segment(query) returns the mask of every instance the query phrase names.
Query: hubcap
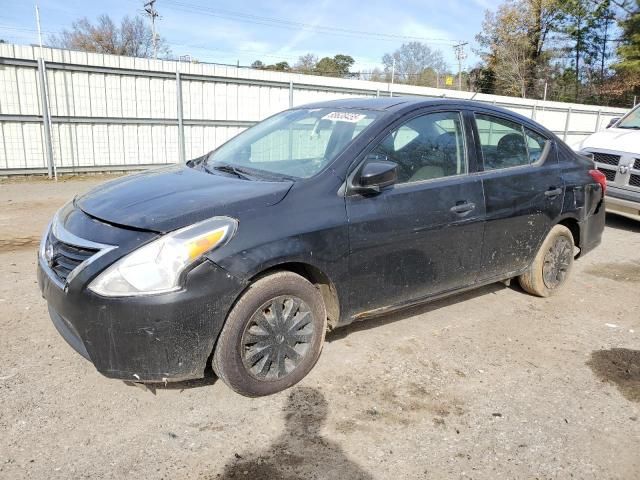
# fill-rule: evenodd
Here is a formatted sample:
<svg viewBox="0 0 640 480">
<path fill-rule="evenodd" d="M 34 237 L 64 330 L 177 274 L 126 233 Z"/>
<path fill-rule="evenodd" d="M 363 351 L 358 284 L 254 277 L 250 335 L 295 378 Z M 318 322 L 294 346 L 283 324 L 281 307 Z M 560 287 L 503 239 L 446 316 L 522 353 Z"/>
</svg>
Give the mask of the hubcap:
<svg viewBox="0 0 640 480">
<path fill-rule="evenodd" d="M 244 331 L 241 342 L 243 364 L 249 373 L 255 378 L 262 380 L 277 380 L 293 372 L 309 351 L 315 334 L 311 311 L 306 303 L 297 297 L 287 296 L 279 296 L 265 303 L 253 314 Z"/>
<path fill-rule="evenodd" d="M 547 288 L 554 289 L 564 282 L 566 278 L 573 254 L 573 250 L 572 243 L 566 237 L 562 236 L 557 238 L 545 255 L 543 267 L 543 280 Z"/>
</svg>

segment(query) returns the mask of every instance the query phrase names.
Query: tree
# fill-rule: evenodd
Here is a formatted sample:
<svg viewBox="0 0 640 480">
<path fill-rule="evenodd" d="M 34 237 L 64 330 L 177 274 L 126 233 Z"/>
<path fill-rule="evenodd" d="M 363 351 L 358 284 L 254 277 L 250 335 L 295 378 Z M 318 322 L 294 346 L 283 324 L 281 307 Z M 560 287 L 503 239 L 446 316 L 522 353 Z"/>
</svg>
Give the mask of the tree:
<svg viewBox="0 0 640 480">
<path fill-rule="evenodd" d="M 620 60 L 613 66 L 616 72 L 629 82 L 629 87 L 636 89 L 640 89 L 640 0 L 636 0 L 635 9 L 630 11 L 625 19 L 620 22 L 620 26 L 622 30 L 622 41 L 617 52 Z"/>
<path fill-rule="evenodd" d="M 281 62 L 278 62 L 272 65 L 269 65 L 265 67 L 268 70 L 280 71 L 283 72 L 290 71 L 291 69 L 290 65 L 285 61 Z"/>
<path fill-rule="evenodd" d="M 539 96 L 549 71 L 549 65 L 551 54 L 548 48 L 550 34 L 555 31 L 562 17 L 558 7 L 560 0 L 508 0 L 499 6 L 496 12 L 486 11 L 483 23 L 483 30 L 475 37 L 481 47 L 478 52 L 484 61 L 483 70 L 493 81 L 484 84 L 494 86 L 496 93 L 529 97 Z"/>
<path fill-rule="evenodd" d="M 527 55 L 529 67 L 527 78 L 527 92 L 530 96 L 536 94 L 540 84 L 539 80 L 545 76 L 549 61 L 549 56 L 545 50 L 549 36 L 557 27 L 562 17 L 559 7 L 559 0 L 526 0 L 520 2 L 520 7 L 524 12 L 524 20 L 526 23 Z"/>
<path fill-rule="evenodd" d="M 616 17 L 614 7 L 611 0 L 604 0 L 596 7 L 593 36 L 593 40 L 596 47 L 597 53 L 596 60 L 599 56 L 599 81 L 601 85 L 604 82 L 606 77 L 608 62 L 613 53 L 611 48 L 613 32 L 613 27 Z"/>
<path fill-rule="evenodd" d="M 475 37 L 483 50 L 479 52 L 494 80 L 495 93 L 514 96 L 527 97 L 527 86 L 531 84 L 530 77 L 533 66 L 532 49 L 528 40 L 529 26 L 527 20 L 529 13 L 521 8 L 520 4 L 513 1 L 509 1 L 501 5 L 496 12 L 486 11 L 483 23 L 483 31 Z"/>
<path fill-rule="evenodd" d="M 470 71 L 470 80 L 473 91 L 490 94 L 495 92 L 495 74 L 493 70 L 480 64 Z"/>
<path fill-rule="evenodd" d="M 300 57 L 293 68 L 296 72 L 306 74 L 313 74 L 317 65 L 318 61 L 318 57 L 312 53 L 308 53 Z"/>
<path fill-rule="evenodd" d="M 70 30 L 64 30 L 58 35 L 51 36 L 49 41 L 54 47 L 91 52 L 149 58 L 154 56 L 154 42 L 152 30 L 144 19 L 138 16 L 132 18 L 125 16 L 118 27 L 108 15 L 100 15 L 97 20 L 96 24 L 92 24 L 86 17 L 74 22 Z M 171 53 L 163 37 L 156 36 L 157 48 L 160 56 L 166 57 Z"/>
<path fill-rule="evenodd" d="M 354 76 L 350 71 L 350 69 L 356 61 L 350 55 L 338 54 L 333 57 L 324 57 L 317 62 L 314 69 L 314 73 L 325 76 L 329 76 L 347 78 Z"/>
<path fill-rule="evenodd" d="M 389 75 L 385 74 L 379 67 L 376 67 L 371 70 L 367 72 L 363 72 L 363 78 L 366 80 L 378 82 L 388 82 L 390 79 Z"/>
<path fill-rule="evenodd" d="M 588 57 L 592 57 L 595 49 L 593 45 L 591 33 L 594 26 L 595 18 L 595 12 L 592 2 L 587 0 L 567 0 L 562 4 L 563 18 L 563 27 L 562 31 L 568 36 L 572 44 L 569 51 L 572 56 L 573 65 L 575 72 L 575 96 L 574 100 L 577 101 L 580 94 L 581 80 L 583 76 L 580 62 Z"/>
<path fill-rule="evenodd" d="M 310 74 L 348 78 L 355 75 L 349 71 L 355 61 L 351 56 L 339 54 L 332 57 L 325 57 L 319 60 L 317 56 L 311 53 L 309 53 L 300 57 L 293 68 L 286 62 L 281 62 L 271 65 L 265 65 L 262 61 L 258 60 L 254 61 L 251 66 L 252 68 L 279 71 L 295 72 L 305 74 Z"/>
<path fill-rule="evenodd" d="M 273 64 L 269 65 L 264 64 L 261 60 L 256 60 L 251 64 L 251 68 L 264 70 L 277 71 L 286 72 L 291 71 L 291 67 L 286 61 Z"/>
<path fill-rule="evenodd" d="M 447 66 L 440 51 L 435 49 L 432 49 L 426 44 L 417 41 L 402 44 L 400 48 L 391 53 L 387 53 L 382 57 L 385 73 L 390 74 L 394 66 L 395 59 L 395 75 L 401 82 L 416 85 L 433 85 L 437 82 L 432 81 L 447 70 Z"/>
<path fill-rule="evenodd" d="M 495 12 L 487 11 L 481 32 L 476 37 L 480 47 L 477 52 L 483 60 L 471 73 L 471 81 L 476 91 L 541 98 L 543 89 L 548 93 L 547 98 L 562 101 L 587 101 L 602 105 L 605 100 L 610 104 L 627 105 L 625 97 L 640 80 L 640 69 L 626 69 L 623 60 L 625 48 L 631 48 L 630 58 L 638 60 L 638 33 L 640 26 L 632 20 L 640 11 L 640 0 L 504 0 Z M 620 36 L 619 60 L 611 65 L 615 45 Z M 615 28 L 615 20 L 620 20 L 621 35 Z M 636 5 L 635 9 L 630 8 L 631 3 Z"/>
</svg>

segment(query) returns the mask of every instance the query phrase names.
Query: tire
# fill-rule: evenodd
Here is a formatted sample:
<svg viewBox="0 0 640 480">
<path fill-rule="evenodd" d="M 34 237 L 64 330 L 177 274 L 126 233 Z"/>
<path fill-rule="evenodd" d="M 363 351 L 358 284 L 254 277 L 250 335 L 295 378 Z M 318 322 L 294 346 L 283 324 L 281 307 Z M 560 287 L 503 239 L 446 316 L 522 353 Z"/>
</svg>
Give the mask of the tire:
<svg viewBox="0 0 640 480">
<path fill-rule="evenodd" d="M 250 397 L 270 395 L 289 388 L 306 376 L 318 360 L 324 341 L 327 322 L 324 302 L 318 288 L 296 273 L 281 271 L 258 279 L 244 292 L 230 312 L 217 342 L 212 361 L 213 370 L 229 387 L 239 394 Z"/>
<path fill-rule="evenodd" d="M 560 225 L 555 225 L 546 237 L 528 270 L 518 278 L 521 287 L 528 293 L 542 297 L 547 297 L 558 292 L 566 283 L 573 265 L 574 255 L 574 242 L 573 235 L 567 227 Z"/>
</svg>

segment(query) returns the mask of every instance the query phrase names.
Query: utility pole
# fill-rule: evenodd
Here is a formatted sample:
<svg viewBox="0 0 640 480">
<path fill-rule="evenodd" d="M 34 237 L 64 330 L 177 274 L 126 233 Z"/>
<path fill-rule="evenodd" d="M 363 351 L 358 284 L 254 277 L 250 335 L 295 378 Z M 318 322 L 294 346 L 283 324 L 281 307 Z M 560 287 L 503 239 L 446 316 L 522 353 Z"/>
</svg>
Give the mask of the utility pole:
<svg viewBox="0 0 640 480">
<path fill-rule="evenodd" d="M 393 90 L 395 74 L 395 67 L 396 61 L 394 56 L 392 66 L 391 82 L 390 91 L 390 95 L 392 98 L 393 94 Z"/>
<path fill-rule="evenodd" d="M 458 90 L 462 90 L 462 62 L 468 57 L 464 51 L 464 47 L 469 43 L 467 42 L 462 42 L 454 45 L 455 55 L 458 62 Z"/>
<path fill-rule="evenodd" d="M 41 31 L 40 18 L 38 5 L 36 3 L 35 8 L 35 13 L 39 40 L 40 54 L 41 59 L 42 57 L 42 51 L 43 45 Z"/>
<path fill-rule="evenodd" d="M 152 39 L 153 43 L 154 59 L 157 59 L 157 37 L 155 23 L 155 19 L 160 16 L 154 5 L 157 0 L 150 0 L 144 4 L 144 9 L 148 17 L 150 18 L 152 26 Z"/>
<path fill-rule="evenodd" d="M 35 12 L 39 43 L 38 76 L 39 74 L 41 104 L 43 124 L 43 145 L 47 160 L 48 178 L 54 178 L 57 182 L 57 170 L 53 154 L 52 141 L 51 133 L 52 129 L 51 119 L 48 105 L 49 101 L 47 81 L 47 76 L 45 68 L 45 63 L 43 53 L 43 47 L 41 31 L 39 8 L 37 4 L 35 6 Z"/>
</svg>

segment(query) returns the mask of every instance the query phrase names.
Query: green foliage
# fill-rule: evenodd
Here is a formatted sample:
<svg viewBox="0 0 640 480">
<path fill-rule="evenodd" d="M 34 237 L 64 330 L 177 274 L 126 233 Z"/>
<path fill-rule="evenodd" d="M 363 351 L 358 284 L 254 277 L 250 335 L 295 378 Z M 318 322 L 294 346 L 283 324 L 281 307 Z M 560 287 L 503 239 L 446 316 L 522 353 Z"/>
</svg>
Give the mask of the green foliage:
<svg viewBox="0 0 640 480">
<path fill-rule="evenodd" d="M 477 37 L 482 62 L 472 73 L 471 80 L 476 91 L 541 98 L 547 86 L 547 99 L 563 101 L 583 101 L 627 105 L 629 92 L 640 85 L 640 0 L 632 0 L 636 7 L 630 11 L 631 0 L 506 0 L 494 11 L 487 11 L 482 31 Z M 619 59 L 613 66 L 615 73 L 610 69 L 617 37 L 623 37 L 618 53 Z M 624 18 L 620 24 L 621 32 L 616 29 L 616 19 Z"/>
<path fill-rule="evenodd" d="M 291 71 L 291 68 L 288 62 L 279 62 L 274 64 L 268 65 L 264 64 L 261 60 L 256 60 L 251 64 L 251 68 L 265 70 L 285 72 Z"/>
<path fill-rule="evenodd" d="M 635 9 L 629 13 L 627 17 L 619 23 L 622 29 L 622 41 L 618 50 L 619 62 L 614 65 L 615 70 L 622 74 L 630 76 L 635 76 L 639 84 L 640 82 L 640 0 L 636 0 Z"/>
<path fill-rule="evenodd" d="M 352 76 L 350 69 L 356 61 L 350 55 L 336 54 L 333 58 L 325 57 L 319 60 L 312 71 L 313 73 L 325 76 L 330 76 L 346 78 Z"/>
<path fill-rule="evenodd" d="M 356 61 L 350 56 L 342 54 L 338 54 L 333 57 L 324 57 L 318 61 L 318 57 L 310 53 L 300 57 L 292 69 L 288 62 L 279 62 L 268 66 L 258 59 L 251 64 L 252 68 L 258 69 L 287 72 L 292 72 L 316 75 L 339 77 L 348 78 L 355 75 L 349 71 Z"/>
<path fill-rule="evenodd" d="M 495 72 L 491 68 L 479 66 L 471 70 L 470 75 L 470 80 L 473 85 L 476 92 L 490 94 L 495 92 L 496 84 Z"/>
</svg>

